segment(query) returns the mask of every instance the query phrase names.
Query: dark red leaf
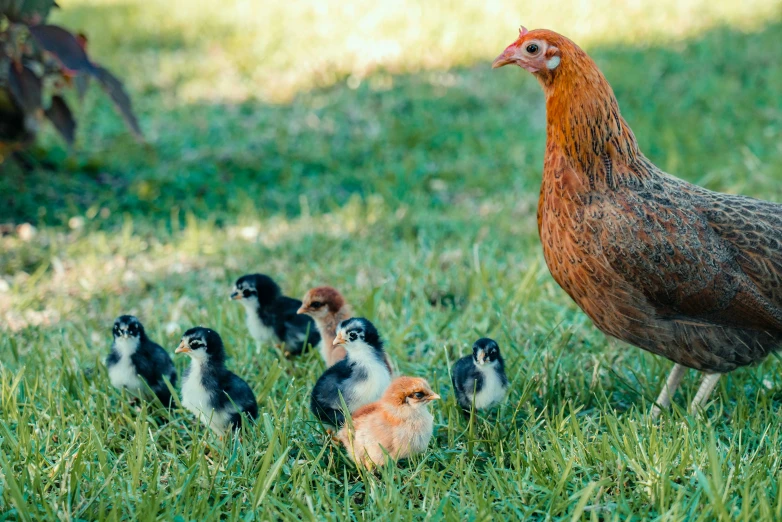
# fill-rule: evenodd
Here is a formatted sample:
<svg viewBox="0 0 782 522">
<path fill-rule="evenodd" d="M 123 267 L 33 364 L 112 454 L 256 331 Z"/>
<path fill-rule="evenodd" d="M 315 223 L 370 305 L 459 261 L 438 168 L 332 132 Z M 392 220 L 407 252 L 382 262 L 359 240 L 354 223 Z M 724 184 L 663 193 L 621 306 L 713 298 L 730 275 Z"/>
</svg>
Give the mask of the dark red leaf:
<svg viewBox="0 0 782 522">
<path fill-rule="evenodd" d="M 52 97 L 50 108 L 45 111 L 47 117 L 66 141 L 68 145 L 72 145 L 75 137 L 76 124 L 71 112 L 64 99 L 58 95 Z"/>
<path fill-rule="evenodd" d="M 119 79 L 118 79 L 107 70 L 97 65 L 93 67 L 92 73 L 113 101 L 130 129 L 139 139 L 144 139 L 136 117 L 132 109 L 131 101 Z"/>
<path fill-rule="evenodd" d="M 34 113 L 41 108 L 42 100 L 42 88 L 40 79 L 28 67 L 23 66 L 19 72 L 12 60 L 9 64 L 8 79 L 9 89 L 17 103 L 27 115 Z"/>
<path fill-rule="evenodd" d="M 32 35 L 38 44 L 45 50 L 57 57 L 64 67 L 72 71 L 91 71 L 93 66 L 89 60 L 86 53 L 75 36 L 66 30 L 58 26 L 50 25 L 37 25 L 29 28 Z"/>
</svg>

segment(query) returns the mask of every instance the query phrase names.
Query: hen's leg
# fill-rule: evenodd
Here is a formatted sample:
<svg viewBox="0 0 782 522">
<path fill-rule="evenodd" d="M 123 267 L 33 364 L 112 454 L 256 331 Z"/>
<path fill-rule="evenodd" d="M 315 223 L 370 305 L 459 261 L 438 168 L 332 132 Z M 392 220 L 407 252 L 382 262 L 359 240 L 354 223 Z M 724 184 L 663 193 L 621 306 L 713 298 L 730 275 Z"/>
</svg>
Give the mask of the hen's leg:
<svg viewBox="0 0 782 522">
<path fill-rule="evenodd" d="M 674 366 L 654 406 L 653 406 L 651 414 L 653 419 L 657 419 L 661 413 L 662 409 L 666 409 L 670 407 L 672 398 L 675 392 L 678 388 L 686 372 L 687 368 L 682 365 L 677 363 Z"/>
<path fill-rule="evenodd" d="M 703 379 L 694 399 L 693 400 L 690 406 L 690 413 L 695 413 L 702 408 L 709 398 L 722 374 L 718 373 L 714 373 L 710 374 L 706 374 Z"/>
</svg>

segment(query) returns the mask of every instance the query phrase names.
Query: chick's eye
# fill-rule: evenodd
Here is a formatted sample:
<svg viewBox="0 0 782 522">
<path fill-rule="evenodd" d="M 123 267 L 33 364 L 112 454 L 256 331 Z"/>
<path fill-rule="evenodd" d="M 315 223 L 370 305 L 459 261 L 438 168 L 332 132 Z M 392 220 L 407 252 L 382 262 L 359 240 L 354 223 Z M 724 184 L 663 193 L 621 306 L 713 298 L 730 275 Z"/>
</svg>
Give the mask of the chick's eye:
<svg viewBox="0 0 782 522">
<path fill-rule="evenodd" d="M 416 399 L 422 399 L 424 397 L 424 393 L 420 392 L 417 392 L 413 394 Z"/>
<path fill-rule="evenodd" d="M 531 44 L 527 45 L 526 50 L 528 53 L 533 54 L 537 53 L 539 49 L 539 47 L 538 45 L 533 43 L 534 44 Z"/>
<path fill-rule="evenodd" d="M 354 332 L 350 332 L 348 337 L 351 341 L 355 341 L 358 337 L 358 335 Z"/>
<path fill-rule="evenodd" d="M 314 308 L 319 308 L 324 305 L 322 304 L 324 303 L 317 301 L 315 301 L 311 303 L 311 307 Z"/>
</svg>

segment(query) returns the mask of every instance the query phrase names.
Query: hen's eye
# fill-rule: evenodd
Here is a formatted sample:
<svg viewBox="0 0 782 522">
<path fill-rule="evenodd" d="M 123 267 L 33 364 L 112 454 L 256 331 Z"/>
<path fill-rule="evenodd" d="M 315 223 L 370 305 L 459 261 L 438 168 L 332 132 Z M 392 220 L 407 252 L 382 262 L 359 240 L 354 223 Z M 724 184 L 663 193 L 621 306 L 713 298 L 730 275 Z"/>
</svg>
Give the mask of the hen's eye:
<svg viewBox="0 0 782 522">
<path fill-rule="evenodd" d="M 526 47 L 526 51 L 531 54 L 534 54 L 538 52 L 539 48 L 537 44 L 530 44 Z"/>
<path fill-rule="evenodd" d="M 350 332 L 348 336 L 351 341 L 355 341 L 358 337 L 358 335 L 354 332 Z"/>
<path fill-rule="evenodd" d="M 319 308 L 324 305 L 322 304 L 324 303 L 317 301 L 313 301 L 310 306 L 313 308 Z"/>
</svg>

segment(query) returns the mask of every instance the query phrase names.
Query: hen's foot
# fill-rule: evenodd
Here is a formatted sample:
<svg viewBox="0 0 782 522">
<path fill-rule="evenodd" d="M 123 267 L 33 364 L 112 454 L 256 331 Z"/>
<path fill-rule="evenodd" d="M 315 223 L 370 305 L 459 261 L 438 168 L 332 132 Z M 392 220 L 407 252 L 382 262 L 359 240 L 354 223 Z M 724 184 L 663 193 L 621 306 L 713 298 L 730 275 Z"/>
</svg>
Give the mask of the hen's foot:
<svg viewBox="0 0 782 522">
<path fill-rule="evenodd" d="M 687 368 L 678 363 L 674 365 L 662 390 L 652 409 L 651 413 L 653 420 L 657 419 L 663 409 L 668 409 L 672 403 L 672 398 L 679 386 L 686 372 Z"/>
<path fill-rule="evenodd" d="M 717 384 L 722 374 L 716 373 L 705 375 L 697 392 L 695 397 L 692 402 L 689 410 L 692 415 L 700 411 L 705 405 Z"/>
</svg>

